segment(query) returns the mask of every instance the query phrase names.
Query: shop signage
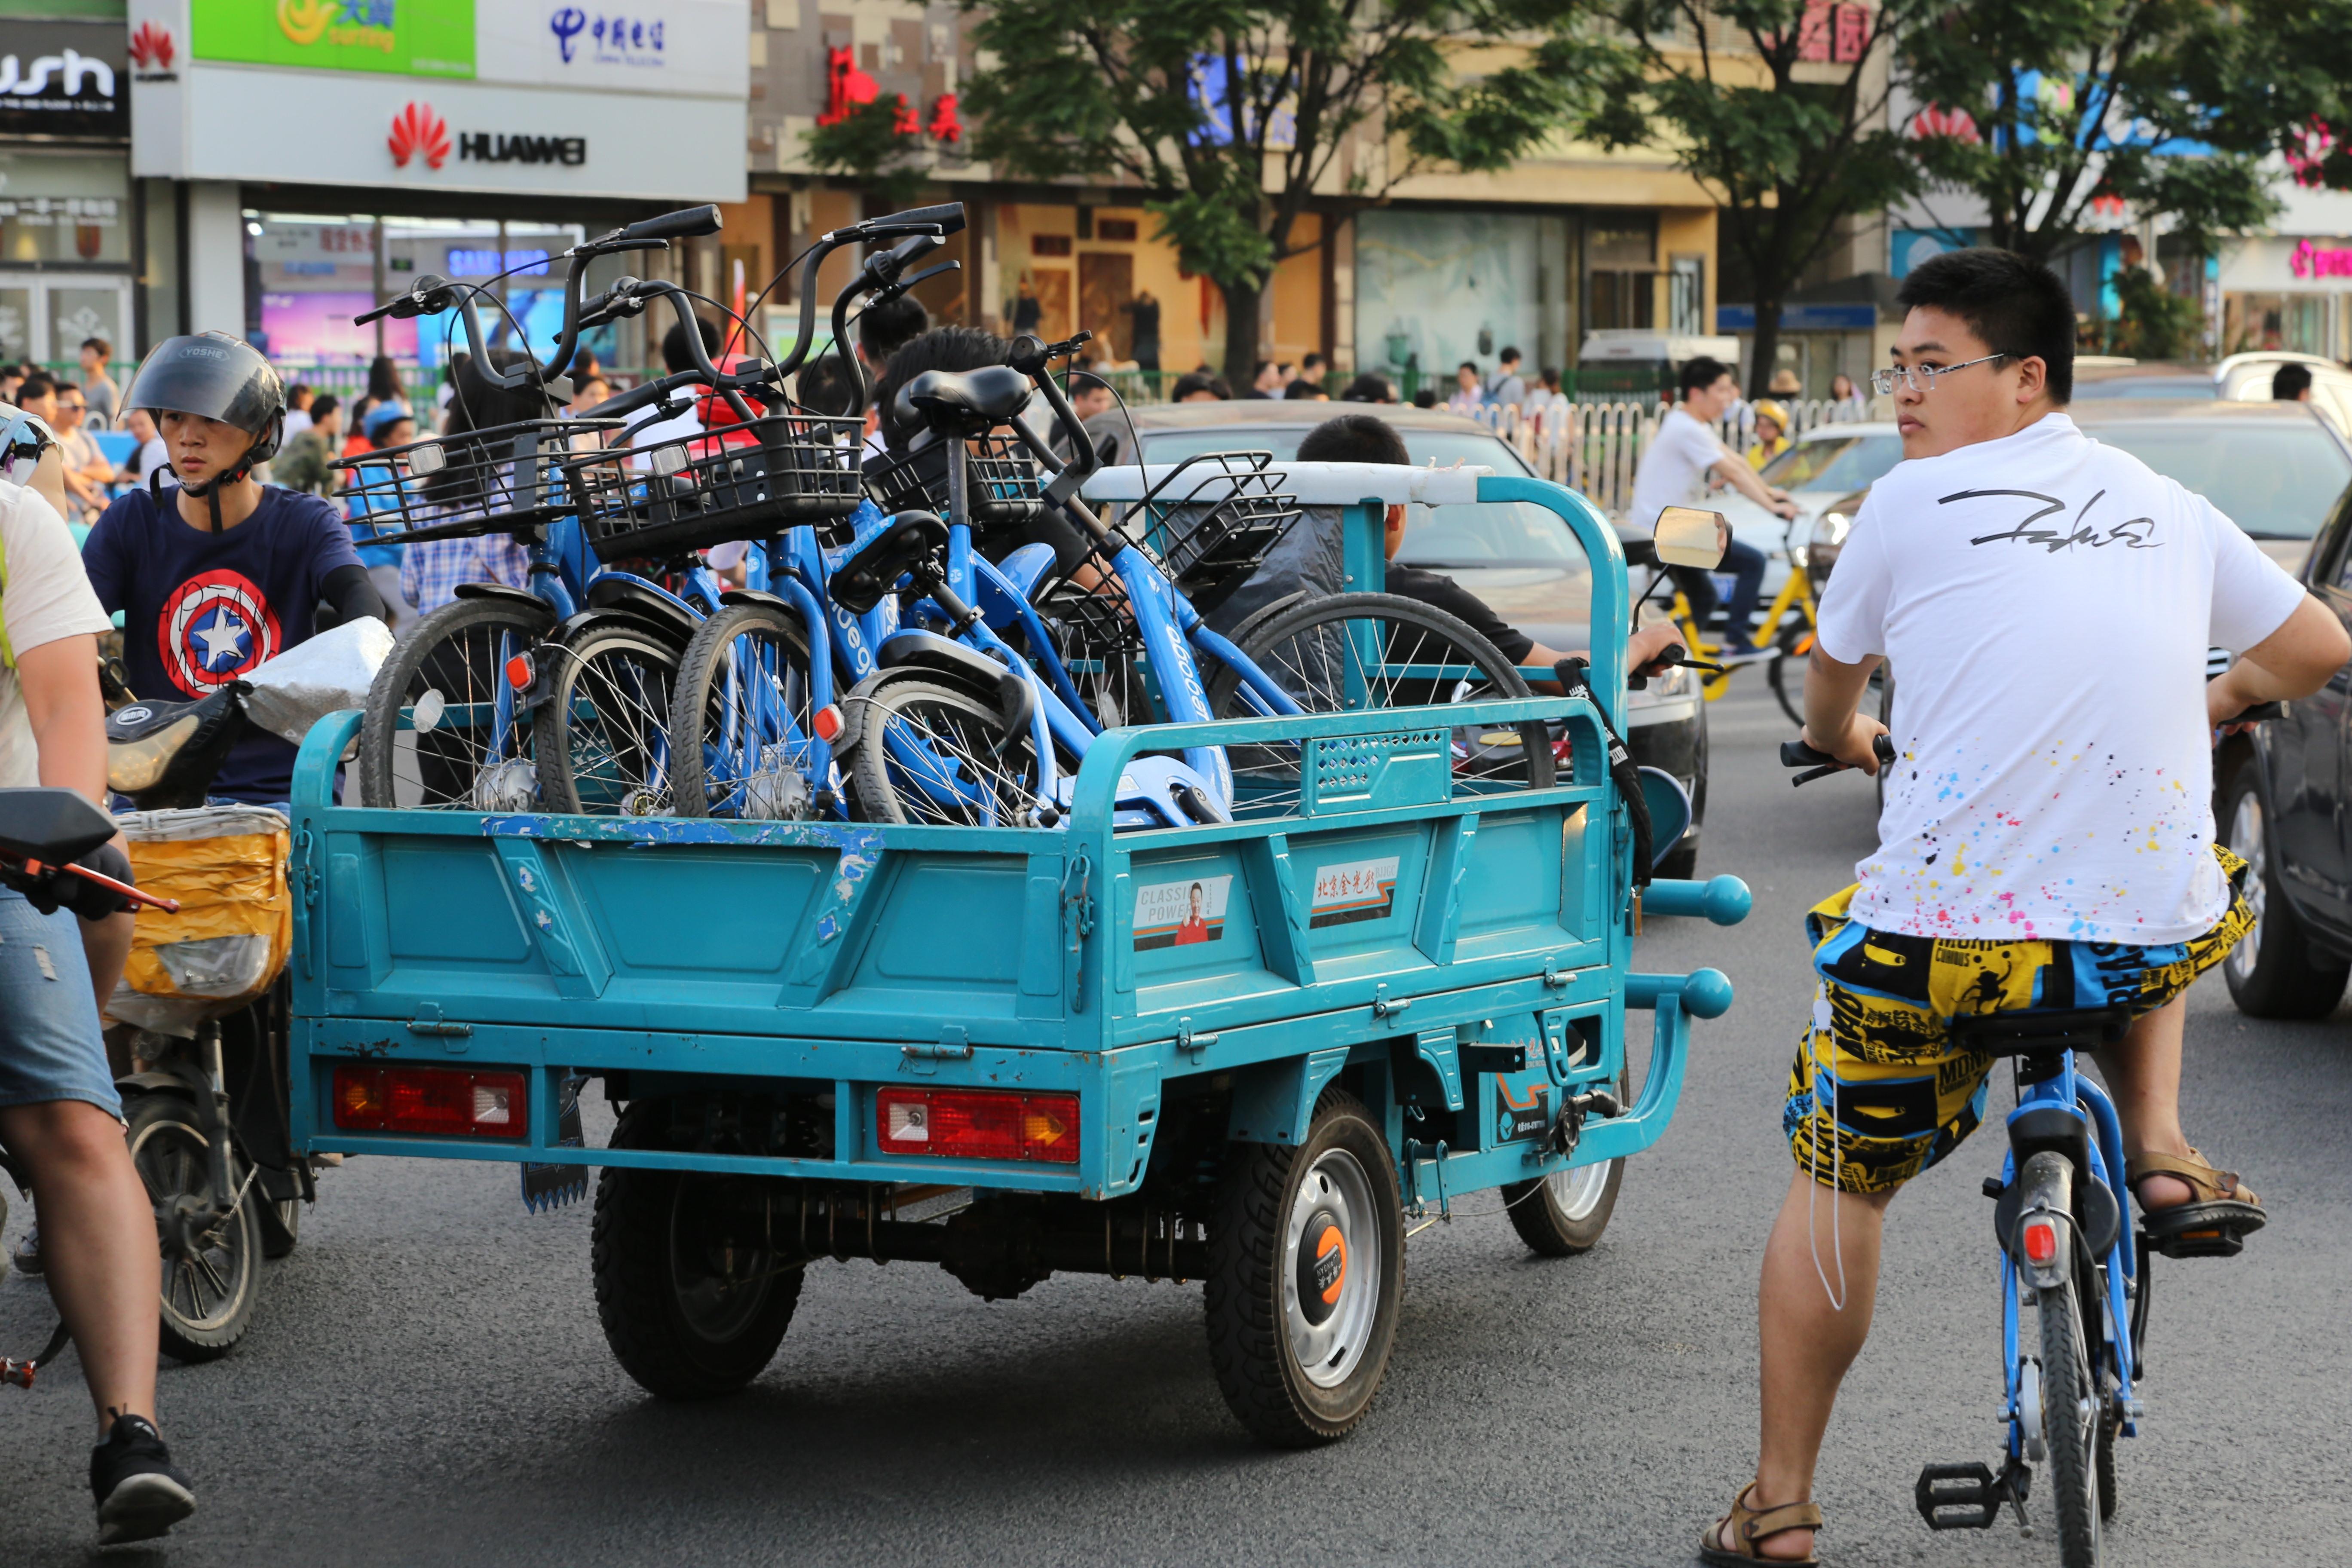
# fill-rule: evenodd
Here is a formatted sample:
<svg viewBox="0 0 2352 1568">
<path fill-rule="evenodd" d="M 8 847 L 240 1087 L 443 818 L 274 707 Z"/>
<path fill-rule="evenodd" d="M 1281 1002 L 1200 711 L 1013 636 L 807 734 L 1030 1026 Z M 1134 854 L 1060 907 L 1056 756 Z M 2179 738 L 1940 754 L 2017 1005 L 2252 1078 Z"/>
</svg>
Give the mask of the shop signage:
<svg viewBox="0 0 2352 1568">
<path fill-rule="evenodd" d="M 2290 270 L 2296 279 L 2352 277 L 2352 247 L 2315 245 L 2311 239 L 2305 238 L 2298 242 L 2289 258 Z"/>
<path fill-rule="evenodd" d="M 642 92 L 740 96 L 748 91 L 747 9 L 744 0 L 477 0 L 476 79 Z"/>
<path fill-rule="evenodd" d="M 0 133 L 83 140 L 121 141 L 130 134 L 128 63 L 125 35 L 120 24 L 11 21 L 0 41 Z"/>
<path fill-rule="evenodd" d="M 192 58 L 306 68 L 467 79 L 476 75 L 475 0 L 191 0 Z"/>
<path fill-rule="evenodd" d="M 472 163 L 554 164 L 578 168 L 586 163 L 585 137 L 457 132 L 455 145 L 459 161 Z M 430 105 L 411 100 L 394 116 L 386 145 L 395 166 L 405 169 L 414 158 L 428 170 L 439 171 L 447 160 L 453 143 L 446 119 Z"/>
<path fill-rule="evenodd" d="M 177 76 L 172 68 L 177 52 L 170 29 L 147 19 L 131 36 L 128 47 L 129 58 L 134 68 L 133 79 L 142 82 L 176 81 Z"/>
</svg>

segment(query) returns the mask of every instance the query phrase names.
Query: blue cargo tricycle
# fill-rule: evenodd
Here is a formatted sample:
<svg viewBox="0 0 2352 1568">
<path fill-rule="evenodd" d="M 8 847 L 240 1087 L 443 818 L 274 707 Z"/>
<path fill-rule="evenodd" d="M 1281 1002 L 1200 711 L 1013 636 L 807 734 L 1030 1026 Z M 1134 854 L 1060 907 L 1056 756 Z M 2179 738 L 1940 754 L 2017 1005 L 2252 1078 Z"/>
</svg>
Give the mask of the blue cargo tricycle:
<svg viewBox="0 0 2352 1568">
<path fill-rule="evenodd" d="M 1629 810 L 1608 769 L 1609 726 L 1622 719 L 1626 563 L 1614 531 L 1581 497 L 1528 478 L 1357 468 L 1291 476 L 1303 502 L 1343 505 L 1351 540 L 1375 539 L 1389 500 L 1531 501 L 1564 518 L 1593 565 L 1591 694 L 1111 730 L 1084 757 L 1068 817 L 1053 828 L 486 814 L 338 806 L 332 780 L 361 719 L 337 714 L 308 736 L 295 782 L 293 1120 L 307 1151 L 516 1162 L 529 1195 L 556 1193 L 597 1165 L 593 1269 L 601 1319 L 623 1367 L 655 1394 L 688 1399 L 735 1391 L 767 1365 L 792 1319 L 808 1262 L 825 1257 L 937 1262 L 983 1298 L 1013 1297 L 1058 1270 L 1203 1282 L 1211 1362 L 1231 1408 L 1259 1438 L 1294 1447 L 1339 1438 L 1364 1415 L 1395 1342 L 1408 1220 L 1498 1187 L 1526 1243 L 1554 1257 L 1591 1248 L 1609 1219 L 1624 1159 L 1660 1138 L 1680 1096 L 1690 1019 L 1718 1016 L 1732 1000 L 1723 975 L 1632 973 L 1633 938 L 1643 911 L 1737 921 L 1749 902 L 1738 881 L 1633 883 Z M 1277 809 L 1185 827 L 1114 830 L 1120 773 L 1139 755 L 1208 746 L 1293 748 L 1298 784 Z M 1559 735 L 1552 781 L 1463 777 L 1464 736 L 1538 722 Z M 620 1112 L 608 1147 L 583 1147 L 576 1096 L 593 1079 Z M 1628 1080 L 1627 1010 L 1653 1012 L 1653 1048 L 1637 1096 Z"/>
</svg>

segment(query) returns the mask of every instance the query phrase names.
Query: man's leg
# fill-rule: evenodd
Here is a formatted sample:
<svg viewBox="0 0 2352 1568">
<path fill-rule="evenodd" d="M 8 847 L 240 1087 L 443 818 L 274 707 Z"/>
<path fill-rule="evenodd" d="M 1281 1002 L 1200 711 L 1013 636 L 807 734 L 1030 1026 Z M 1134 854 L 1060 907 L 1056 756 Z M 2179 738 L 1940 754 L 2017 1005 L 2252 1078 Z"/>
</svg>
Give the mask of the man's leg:
<svg viewBox="0 0 2352 1568">
<path fill-rule="evenodd" d="M 2123 1040 L 2095 1056 L 2116 1108 L 2127 1157 L 2153 1154 L 2185 1156 L 2190 1148 L 2180 1123 L 2179 1107 L 2186 1001 L 2185 994 L 2134 1021 Z M 2154 1175 L 2138 1184 L 2143 1207 L 2164 1208 L 2189 1202 L 2196 1194 L 2187 1184 L 2168 1175 Z"/>
<path fill-rule="evenodd" d="M 0 1109 L 0 1140 L 25 1163 L 32 1180 L 49 1288 L 61 1315 L 71 1330 L 103 1436 L 111 1424 L 110 1411 L 153 1418 L 160 1298 L 160 1257 L 154 1216 L 145 1188 L 132 1165 L 120 1122 L 94 1104 L 71 1099 Z"/>
<path fill-rule="evenodd" d="M 1759 1288 L 1761 1432 L 1757 1478 L 1749 1505 L 1757 1510 L 1810 1500 L 1820 1447 L 1842 1379 L 1866 1340 L 1874 1304 L 1885 1211 L 1895 1194 L 1843 1194 L 1817 1183 L 1801 1168 L 1795 1172 L 1767 1245 Z M 1772 1536 L 1756 1548 L 1767 1558 L 1804 1558 L 1811 1552 L 1812 1531 L 1797 1530 Z M 1843 1300 L 1843 1310 L 1832 1303 L 1832 1289 Z"/>
<path fill-rule="evenodd" d="M 1727 550 L 1721 569 L 1733 573 L 1736 580 L 1727 605 L 1727 647 L 1746 646 L 1752 635 L 1752 625 L 1760 597 L 1760 590 L 1767 566 L 1766 557 L 1758 547 L 1735 539 Z"/>
</svg>

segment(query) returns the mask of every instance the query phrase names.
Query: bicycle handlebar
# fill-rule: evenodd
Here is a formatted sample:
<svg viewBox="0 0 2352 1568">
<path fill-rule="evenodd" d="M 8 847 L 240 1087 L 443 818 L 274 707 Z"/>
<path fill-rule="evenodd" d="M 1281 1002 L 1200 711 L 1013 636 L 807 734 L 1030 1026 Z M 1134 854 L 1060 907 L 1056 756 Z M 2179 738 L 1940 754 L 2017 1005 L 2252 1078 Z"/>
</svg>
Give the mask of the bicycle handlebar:
<svg viewBox="0 0 2352 1568">
<path fill-rule="evenodd" d="M 1809 769 L 1790 781 L 1793 787 L 1843 771 L 1847 771 L 1853 766 L 1799 740 L 1782 742 L 1780 751 L 1780 763 L 1784 767 Z M 1882 733 L 1874 739 L 1874 751 L 1882 767 L 1891 763 L 1896 759 L 1894 745 L 1889 735 Z"/>
<path fill-rule="evenodd" d="M 693 237 L 719 233 L 721 226 L 720 212 L 716 205 L 709 205 L 676 211 L 633 224 L 590 244 L 603 248 L 617 249 L 628 242 L 666 242 L 672 238 Z"/>
</svg>

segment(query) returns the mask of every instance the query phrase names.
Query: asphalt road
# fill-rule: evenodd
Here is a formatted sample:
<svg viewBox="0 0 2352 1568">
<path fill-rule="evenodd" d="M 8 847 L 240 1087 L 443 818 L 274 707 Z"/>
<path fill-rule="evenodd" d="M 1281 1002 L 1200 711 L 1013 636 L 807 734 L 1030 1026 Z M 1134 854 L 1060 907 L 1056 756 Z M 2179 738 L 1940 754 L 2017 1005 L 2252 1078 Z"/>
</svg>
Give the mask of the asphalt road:
<svg viewBox="0 0 2352 1568">
<path fill-rule="evenodd" d="M 984 1304 L 931 1267 L 816 1264 L 780 1356 L 746 1394 L 711 1405 L 664 1405 L 641 1394 L 610 1360 L 592 1308 L 586 1207 L 526 1215 L 510 1168 L 366 1159 L 328 1174 L 298 1252 L 272 1269 L 250 1338 L 225 1363 L 163 1371 L 163 1424 L 201 1488 L 202 1510 L 163 1549 L 107 1552 L 105 1560 L 184 1565 L 908 1563 L 1677 1564 L 1752 1463 L 1755 1265 L 1789 1168 L 1777 1129 L 1784 1071 L 1810 994 L 1800 916 L 1871 843 L 1869 786 L 1847 777 L 1791 792 L 1769 752 L 1786 730 L 1758 679 L 1714 710 L 1716 776 L 1704 870 L 1745 875 L 1758 910 L 1740 929 L 1660 921 L 1644 941 L 1643 967 L 1722 966 L 1738 984 L 1735 1010 L 1700 1029 L 1682 1110 L 1661 1145 L 1634 1162 L 1603 1245 L 1576 1260 L 1530 1259 L 1486 1196 L 1412 1240 L 1402 1342 L 1380 1402 L 1350 1441 L 1310 1455 L 1255 1449 L 1227 1415 L 1205 1363 L 1199 1289 L 1060 1277 L 1015 1301 Z M 2133 1566 L 2340 1563 L 2352 1514 L 2344 1450 L 2352 1237 L 2345 1176 L 2352 1075 L 2347 1021 L 2282 1026 L 2241 1018 L 2217 977 L 2192 994 L 2187 1098 L 2192 1137 L 2263 1193 L 2273 1219 L 2238 1260 L 2158 1264 L 2147 1437 L 2125 1445 L 2112 1562 Z M 1999 1143 L 1982 1136 L 1895 1205 L 1875 1336 L 1850 1381 L 1822 1464 L 1825 1561 L 1839 1564 L 2054 1564 L 2046 1489 L 2034 1500 L 2037 1532 L 1929 1533 L 1911 1510 L 1912 1484 L 1923 1462 L 1996 1457 L 1999 1310 L 1981 1177 L 1998 1167 Z M 0 1564 L 72 1563 L 94 1554 L 83 1473 L 88 1413 L 70 1357 L 32 1394 L 0 1389 Z M 0 1289 L 0 1340 L 29 1345 L 50 1321 L 40 1287 L 12 1276 Z"/>
</svg>

